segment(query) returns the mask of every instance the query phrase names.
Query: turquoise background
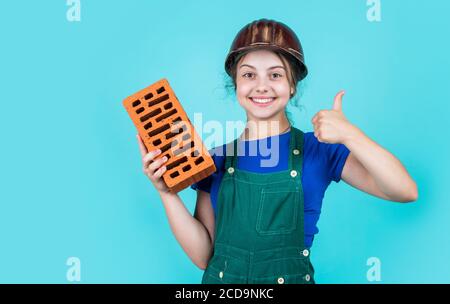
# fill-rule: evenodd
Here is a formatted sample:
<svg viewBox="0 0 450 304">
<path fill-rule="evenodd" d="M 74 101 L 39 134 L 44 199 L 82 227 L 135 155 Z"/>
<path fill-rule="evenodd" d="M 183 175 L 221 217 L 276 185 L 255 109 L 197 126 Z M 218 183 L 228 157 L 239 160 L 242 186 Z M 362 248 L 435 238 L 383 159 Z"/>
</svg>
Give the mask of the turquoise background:
<svg viewBox="0 0 450 304">
<path fill-rule="evenodd" d="M 312 254 L 317 283 L 367 283 L 367 259 L 377 256 L 381 262 L 381 283 L 450 283 L 450 207 L 448 196 L 449 173 L 450 47 L 448 36 L 450 3 L 444 0 L 416 1 L 381 1 L 381 23 L 366 20 L 366 0 L 338 1 L 137 1 L 81 0 L 81 22 L 67 22 L 67 1 L 2 1 L 0 16 L 1 160 L 0 223 L 0 283 L 70 283 L 66 278 L 68 257 L 78 257 L 81 261 L 81 283 L 199 283 L 203 272 L 192 263 L 174 238 L 158 195 L 150 182 L 142 173 L 134 127 L 121 104 L 125 97 L 164 77 L 169 80 L 189 116 L 202 112 L 204 121 L 245 120 L 245 114 L 233 97 L 224 90 L 224 60 L 235 33 L 246 23 L 264 17 L 283 21 L 296 31 L 302 42 L 310 73 L 305 82 L 301 99 L 302 109 L 292 108 L 296 127 L 312 132 L 311 118 L 321 109 L 331 109 L 334 95 L 341 89 L 347 90 L 342 107 L 347 118 L 402 161 L 419 186 L 419 200 L 411 204 L 392 203 L 370 196 L 342 182 L 331 184 L 327 191 Z M 196 192 L 188 188 L 179 194 L 190 211 L 194 211 Z"/>
</svg>

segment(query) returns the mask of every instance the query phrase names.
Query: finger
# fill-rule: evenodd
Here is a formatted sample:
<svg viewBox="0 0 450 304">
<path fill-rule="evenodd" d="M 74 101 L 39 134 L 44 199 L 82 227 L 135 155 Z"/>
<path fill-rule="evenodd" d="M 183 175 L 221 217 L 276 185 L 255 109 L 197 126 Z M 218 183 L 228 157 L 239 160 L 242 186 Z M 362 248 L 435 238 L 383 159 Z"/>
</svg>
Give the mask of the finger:
<svg viewBox="0 0 450 304">
<path fill-rule="evenodd" d="M 137 134 L 136 137 L 138 141 L 140 152 L 141 153 L 141 157 L 143 157 L 148 153 L 147 149 L 143 143 L 143 142 L 139 134 Z"/>
<path fill-rule="evenodd" d="M 165 173 L 167 169 L 166 166 L 163 166 L 157 170 L 154 174 L 153 177 L 155 178 L 159 178 Z"/>
<path fill-rule="evenodd" d="M 319 114 L 316 114 L 314 118 L 312 119 L 312 123 L 313 125 L 317 125 L 320 121 L 321 117 L 319 117 Z"/>
<path fill-rule="evenodd" d="M 342 110 L 342 98 L 346 91 L 342 90 L 335 96 L 333 106 L 333 110 L 343 111 Z"/>
<path fill-rule="evenodd" d="M 146 167 L 150 164 L 148 163 L 152 163 L 155 158 L 160 154 L 161 154 L 161 150 L 159 149 L 155 150 L 153 150 L 146 154 L 143 158 L 143 166 Z"/>
<path fill-rule="evenodd" d="M 167 157 L 164 157 L 157 160 L 156 160 L 148 166 L 148 169 L 152 174 L 157 170 L 167 161 Z"/>
<path fill-rule="evenodd" d="M 314 116 L 312 120 L 313 123 L 317 123 L 318 119 L 321 117 L 323 117 L 328 110 L 321 110 L 317 112 Z"/>
</svg>

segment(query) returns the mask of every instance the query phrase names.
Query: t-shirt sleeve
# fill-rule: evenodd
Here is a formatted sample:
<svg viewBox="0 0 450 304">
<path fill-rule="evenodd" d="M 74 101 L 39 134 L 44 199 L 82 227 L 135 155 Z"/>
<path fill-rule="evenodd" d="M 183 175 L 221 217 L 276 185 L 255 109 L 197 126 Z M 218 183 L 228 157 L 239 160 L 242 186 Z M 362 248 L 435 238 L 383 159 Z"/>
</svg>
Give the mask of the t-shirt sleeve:
<svg viewBox="0 0 450 304">
<path fill-rule="evenodd" d="M 211 175 L 203 179 L 198 182 L 191 185 L 190 188 L 194 190 L 201 190 L 210 193 L 211 189 L 212 176 Z"/>
<path fill-rule="evenodd" d="M 329 178 L 337 183 L 341 180 L 341 176 L 343 168 L 350 151 L 344 144 L 327 144 L 328 163 L 329 173 Z"/>
</svg>

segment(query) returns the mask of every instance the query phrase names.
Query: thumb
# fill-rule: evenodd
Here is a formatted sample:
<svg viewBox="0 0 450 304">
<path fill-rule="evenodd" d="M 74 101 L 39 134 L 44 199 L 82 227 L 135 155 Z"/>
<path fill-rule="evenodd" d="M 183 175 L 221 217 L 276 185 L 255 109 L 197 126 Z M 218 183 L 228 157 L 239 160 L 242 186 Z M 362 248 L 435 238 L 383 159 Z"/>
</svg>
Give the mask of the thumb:
<svg viewBox="0 0 450 304">
<path fill-rule="evenodd" d="M 333 110 L 343 111 L 342 110 L 342 98 L 346 91 L 342 90 L 335 96 L 333 106 Z"/>
</svg>

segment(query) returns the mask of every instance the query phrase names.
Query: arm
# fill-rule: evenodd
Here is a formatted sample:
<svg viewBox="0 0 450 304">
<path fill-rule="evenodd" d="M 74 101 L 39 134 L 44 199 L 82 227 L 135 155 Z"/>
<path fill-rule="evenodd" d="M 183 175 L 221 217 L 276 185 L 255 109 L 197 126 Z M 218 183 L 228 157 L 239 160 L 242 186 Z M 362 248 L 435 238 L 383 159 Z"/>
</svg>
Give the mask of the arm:
<svg viewBox="0 0 450 304">
<path fill-rule="evenodd" d="M 342 109 L 342 97 L 345 91 L 341 91 L 335 97 L 332 110 L 321 110 L 313 117 L 312 122 L 314 126 L 314 134 L 319 141 L 332 144 L 341 143 L 345 145 L 351 152 L 348 157 L 342 173 L 342 179 L 351 185 L 363 191 L 387 200 L 402 202 L 408 202 L 417 200 L 418 196 L 417 186 L 398 159 L 389 152 L 368 137 L 359 129 L 348 121 L 345 116 Z"/>
<path fill-rule="evenodd" d="M 170 193 L 162 177 L 167 167 L 163 165 L 167 159 L 159 157 L 161 150 L 155 150 L 148 152 L 140 136 L 136 134 L 139 145 L 143 166 L 143 172 L 151 181 L 157 190 L 163 203 L 172 231 L 175 237 L 189 257 L 199 268 L 205 269 L 209 261 L 212 252 L 214 236 L 213 237 L 215 221 L 209 193 L 202 191 L 197 191 L 196 215 L 193 217 L 183 204 L 178 194 Z"/>
<path fill-rule="evenodd" d="M 186 208 L 178 195 L 166 192 L 159 193 L 165 209 L 171 229 L 180 245 L 195 265 L 202 269 L 206 269 L 212 253 L 213 243 L 210 233 L 211 227 L 214 227 L 214 216 L 209 198 L 209 193 L 202 191 L 198 191 L 196 210 L 196 214 L 202 221 L 192 216 Z M 208 223 L 208 229 L 202 222 Z"/>
<path fill-rule="evenodd" d="M 398 159 L 388 151 L 366 136 L 360 129 L 353 127 L 343 142 L 347 148 L 351 151 L 344 166 L 342 173 L 342 178 L 345 182 L 354 187 L 365 192 L 387 200 L 399 202 L 409 202 L 416 201 L 418 197 L 418 193 L 417 186 L 404 167 Z"/>
</svg>

